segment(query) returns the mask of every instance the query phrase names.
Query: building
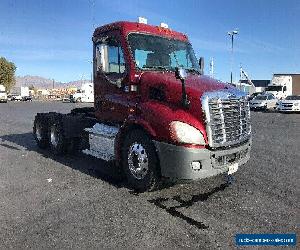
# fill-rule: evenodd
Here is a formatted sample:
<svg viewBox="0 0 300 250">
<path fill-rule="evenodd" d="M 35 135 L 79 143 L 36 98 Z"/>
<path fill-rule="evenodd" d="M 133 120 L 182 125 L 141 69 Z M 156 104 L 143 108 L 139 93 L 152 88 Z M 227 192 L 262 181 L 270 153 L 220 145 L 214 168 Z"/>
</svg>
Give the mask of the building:
<svg viewBox="0 0 300 250">
<path fill-rule="evenodd" d="M 300 73 L 275 73 L 273 74 L 272 85 L 280 85 L 285 86 L 290 89 L 289 94 L 294 94 L 296 95 L 300 93 Z"/>
<path fill-rule="evenodd" d="M 251 80 L 253 84 L 255 87 L 255 89 L 252 89 L 250 85 L 248 84 L 248 80 L 240 80 L 239 83 L 241 84 L 242 88 L 242 90 L 251 94 L 257 92 L 264 92 L 267 86 L 270 84 L 271 80 Z"/>
</svg>

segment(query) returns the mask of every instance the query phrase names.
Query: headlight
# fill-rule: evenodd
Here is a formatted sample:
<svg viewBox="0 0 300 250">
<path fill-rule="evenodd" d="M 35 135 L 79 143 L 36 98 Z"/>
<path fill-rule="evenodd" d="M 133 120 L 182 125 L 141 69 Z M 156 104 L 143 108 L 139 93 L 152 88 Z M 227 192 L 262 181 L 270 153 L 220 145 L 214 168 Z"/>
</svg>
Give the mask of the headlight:
<svg viewBox="0 0 300 250">
<path fill-rule="evenodd" d="M 299 103 L 294 103 L 294 106 L 299 106 Z"/>
<path fill-rule="evenodd" d="M 204 145 L 206 144 L 202 134 L 199 130 L 194 127 L 182 122 L 178 121 L 172 121 L 170 125 L 170 131 L 172 139 L 173 139 L 178 142 L 183 143 L 191 144 Z"/>
</svg>

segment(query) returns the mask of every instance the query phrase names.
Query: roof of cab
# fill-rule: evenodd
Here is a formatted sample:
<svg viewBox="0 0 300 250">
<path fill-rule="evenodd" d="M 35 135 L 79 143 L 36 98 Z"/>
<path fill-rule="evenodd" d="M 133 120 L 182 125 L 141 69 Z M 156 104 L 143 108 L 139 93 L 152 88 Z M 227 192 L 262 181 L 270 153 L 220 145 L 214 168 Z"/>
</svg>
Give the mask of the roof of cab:
<svg viewBox="0 0 300 250">
<path fill-rule="evenodd" d="M 118 29 L 120 30 L 126 35 L 132 32 L 146 33 L 149 34 L 157 35 L 180 40 L 185 41 L 189 40 L 188 39 L 186 35 L 182 33 L 175 31 L 172 30 L 168 28 L 162 28 L 164 27 L 150 25 L 136 22 L 120 21 L 121 22 L 116 22 L 109 24 L 96 28 L 94 32 L 93 37 L 96 37 L 100 35 L 100 34 L 110 30 Z"/>
</svg>

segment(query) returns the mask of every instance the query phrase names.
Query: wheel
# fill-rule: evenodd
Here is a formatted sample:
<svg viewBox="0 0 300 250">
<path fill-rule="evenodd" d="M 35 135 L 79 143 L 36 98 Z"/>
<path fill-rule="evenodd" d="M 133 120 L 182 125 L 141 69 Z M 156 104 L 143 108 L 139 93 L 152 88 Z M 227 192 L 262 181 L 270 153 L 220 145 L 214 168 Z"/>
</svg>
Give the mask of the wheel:
<svg viewBox="0 0 300 250">
<path fill-rule="evenodd" d="M 63 134 L 63 128 L 61 122 L 57 119 L 55 119 L 54 123 L 50 126 L 48 138 L 49 138 L 49 143 L 51 151 L 55 154 L 58 155 L 64 154 L 66 152 L 67 146 L 66 141 Z"/>
<path fill-rule="evenodd" d="M 33 129 L 33 134 L 38 146 L 39 147 L 43 149 L 47 148 L 48 146 L 48 136 L 47 125 L 43 119 L 43 117 L 38 115 L 35 117 Z"/>
<path fill-rule="evenodd" d="M 125 138 L 124 143 L 122 149 L 122 163 L 123 169 L 130 187 L 139 192 L 152 191 L 158 188 L 160 177 L 159 179 L 158 162 L 159 164 L 158 158 L 156 154 L 155 148 L 151 140 L 143 131 L 139 130 L 132 130 Z"/>
<path fill-rule="evenodd" d="M 268 106 L 266 104 L 263 108 L 263 111 L 266 112 L 268 111 Z"/>
<path fill-rule="evenodd" d="M 80 97 L 76 99 L 77 104 L 78 103 L 81 103 L 82 101 Z"/>
</svg>

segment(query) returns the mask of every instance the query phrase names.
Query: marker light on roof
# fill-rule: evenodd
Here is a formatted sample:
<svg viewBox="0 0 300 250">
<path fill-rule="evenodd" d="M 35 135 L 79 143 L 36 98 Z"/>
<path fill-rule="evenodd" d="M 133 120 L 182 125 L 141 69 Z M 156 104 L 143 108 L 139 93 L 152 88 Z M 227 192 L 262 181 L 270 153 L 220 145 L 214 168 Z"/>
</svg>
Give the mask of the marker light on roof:
<svg viewBox="0 0 300 250">
<path fill-rule="evenodd" d="M 148 24 L 147 23 L 147 19 L 143 17 L 138 17 L 138 23 Z"/>
<path fill-rule="evenodd" d="M 160 23 L 160 27 L 168 29 L 168 24 L 164 23 Z"/>
</svg>

